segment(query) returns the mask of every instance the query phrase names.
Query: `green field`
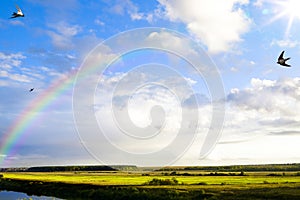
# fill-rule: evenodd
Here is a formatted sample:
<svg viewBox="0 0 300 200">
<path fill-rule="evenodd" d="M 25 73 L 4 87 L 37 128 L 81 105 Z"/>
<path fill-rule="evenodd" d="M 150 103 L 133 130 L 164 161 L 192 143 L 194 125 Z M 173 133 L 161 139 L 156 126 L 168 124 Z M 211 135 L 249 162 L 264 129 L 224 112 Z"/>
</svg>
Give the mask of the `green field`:
<svg viewBox="0 0 300 200">
<path fill-rule="evenodd" d="M 43 190 L 50 187 L 49 184 L 64 184 L 69 187 L 76 186 L 85 187 L 81 191 L 89 190 L 86 188 L 91 188 L 89 192 L 83 193 L 79 193 L 82 198 L 77 199 L 91 198 L 98 199 L 108 191 L 110 195 L 117 195 L 121 192 L 125 199 L 144 199 L 146 194 L 147 199 L 159 199 L 160 196 L 163 199 L 300 199 L 300 179 L 299 172 L 245 172 L 241 174 L 240 172 L 206 172 L 194 170 L 192 171 L 186 171 L 166 172 L 162 171 L 148 172 L 123 172 L 119 171 L 75 172 L 6 172 L 2 173 L 2 185 L 6 185 L 8 181 L 12 182 L 17 181 L 22 181 L 22 184 L 29 183 L 26 187 L 30 188 L 30 185 L 38 190 Z M 61 197 L 74 199 L 74 196 L 56 196 Z M 97 188 L 101 188 L 101 192 L 95 193 Z M 91 195 L 91 190 L 95 196 L 83 196 L 86 195 Z M 39 187 L 44 187 L 44 189 L 39 189 Z"/>
<path fill-rule="evenodd" d="M 187 176 L 180 174 L 173 176 L 169 175 L 165 175 L 160 172 L 145 173 L 131 172 L 133 173 L 127 172 L 29 172 L 18 172 L 16 173 L 3 173 L 4 178 L 24 180 L 38 181 L 49 182 L 58 182 L 82 184 L 104 185 L 108 186 L 109 185 L 142 185 L 147 182 L 155 178 L 160 179 L 169 179 L 176 178 L 179 182 L 179 184 L 190 185 L 200 184 L 215 185 L 232 185 L 241 186 L 257 184 L 285 184 L 289 183 L 296 184 L 300 183 L 300 176 L 296 173 L 292 172 L 283 174 L 276 172 L 277 173 L 267 172 L 268 173 L 257 172 L 247 173 L 243 176 L 232 176 L 228 175 L 224 176 L 206 175 L 187 175 Z"/>
</svg>

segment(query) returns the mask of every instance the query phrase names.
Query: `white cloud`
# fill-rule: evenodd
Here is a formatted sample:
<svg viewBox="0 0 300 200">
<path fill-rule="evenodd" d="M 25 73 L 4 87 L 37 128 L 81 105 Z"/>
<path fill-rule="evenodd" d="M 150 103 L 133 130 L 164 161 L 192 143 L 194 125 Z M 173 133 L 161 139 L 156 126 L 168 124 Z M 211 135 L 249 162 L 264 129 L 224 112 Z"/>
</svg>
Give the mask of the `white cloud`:
<svg viewBox="0 0 300 200">
<path fill-rule="evenodd" d="M 190 78 L 185 78 L 185 79 L 190 85 L 194 85 L 198 82 L 197 81 Z"/>
<path fill-rule="evenodd" d="M 276 81 L 268 80 L 265 79 L 263 80 L 256 78 L 252 78 L 251 81 L 251 86 L 254 88 L 252 89 L 261 90 L 268 87 L 274 87 L 276 83 Z"/>
<path fill-rule="evenodd" d="M 103 26 L 106 24 L 98 18 L 94 20 L 94 22 L 96 25 Z"/>
<path fill-rule="evenodd" d="M 216 53 L 226 51 L 233 47 L 235 43 L 242 41 L 241 35 L 247 32 L 251 23 L 251 20 L 247 18 L 243 10 L 237 6 L 248 4 L 248 0 L 234 0 L 222 1 L 214 0 L 210 1 L 202 0 L 192 0 L 187 2 L 178 0 L 158 0 L 164 10 L 158 13 L 162 14 L 171 21 L 176 21 L 183 22 L 186 26 L 190 33 L 206 45 L 211 53 Z"/>
<path fill-rule="evenodd" d="M 227 99 L 226 115 L 223 127 L 222 135 L 219 143 L 213 151 L 208 157 L 208 159 L 200 162 L 212 163 L 211 159 L 216 160 L 216 163 L 231 164 L 267 163 L 290 162 L 295 162 L 299 161 L 299 151 L 295 149 L 296 144 L 295 140 L 299 140 L 300 134 L 299 124 L 300 122 L 300 115 L 298 111 L 300 108 L 300 78 L 292 78 L 276 80 L 258 79 L 253 77 L 248 88 L 241 89 L 235 88 L 231 89 Z"/>
<path fill-rule="evenodd" d="M 252 79 L 250 88 L 241 89 L 233 88 L 230 92 L 227 99 L 228 105 L 226 122 L 224 126 L 224 131 L 230 133 L 237 133 L 243 135 L 254 135 L 258 134 L 261 135 L 268 134 L 273 131 L 284 130 L 288 130 L 293 131 L 298 130 L 297 123 L 300 123 L 300 116 L 297 111 L 300 107 L 299 99 L 300 99 L 300 78 L 295 78 L 293 79 L 286 79 L 274 81 L 275 80 L 270 80 Z"/>
<path fill-rule="evenodd" d="M 262 7 L 263 3 L 265 0 L 257 0 L 252 4 L 257 7 Z"/>
<path fill-rule="evenodd" d="M 196 125 L 194 124 L 197 117 L 195 114 L 195 104 L 190 98 L 191 94 L 186 88 L 191 86 L 187 84 L 196 84 L 196 81 L 189 77 L 184 77 L 178 78 L 170 75 L 163 71 L 158 75 L 155 71 L 142 71 L 123 73 L 115 73 L 101 76 L 98 80 L 98 86 L 95 92 L 94 103 L 95 116 L 97 117 L 98 123 L 107 138 L 109 138 L 110 143 L 115 145 L 117 149 L 132 153 L 148 154 L 162 149 L 173 142 L 181 128 L 186 131 L 185 135 L 199 134 L 194 131 Z M 199 129 L 204 132 L 208 130 L 211 113 L 211 104 L 198 104 L 200 108 L 198 115 Z M 146 132 L 135 132 L 131 125 L 127 123 L 117 123 L 128 120 L 137 127 L 144 128 L 148 126 L 152 123 L 158 132 L 150 132 L 153 134 L 146 134 Z M 93 146 L 93 143 L 98 143 L 98 151 L 103 151 L 104 144 L 95 139 L 92 141 L 85 141 L 85 144 Z M 126 134 L 124 130 L 132 130 L 126 133 L 133 134 L 137 137 L 148 137 L 145 139 L 137 139 Z M 157 157 L 155 163 L 156 164 L 164 163 L 164 159 Z M 164 111 L 163 115 L 159 110 L 155 110 L 155 106 L 160 106 Z M 137 162 L 141 165 L 146 161 L 142 159 Z M 129 158 L 126 162 L 135 162 Z M 121 111 L 128 110 L 128 115 Z M 115 115 L 111 115 L 113 110 L 116 111 Z M 94 135 L 95 130 L 89 132 Z M 89 137 L 87 133 L 84 137 Z M 84 110 L 80 113 L 84 114 Z M 86 102 L 86 99 L 81 100 Z M 111 157 L 111 160 L 116 159 Z M 90 104 L 84 103 L 88 106 Z M 160 128 L 162 122 L 163 126 Z"/>
<path fill-rule="evenodd" d="M 231 66 L 230 71 L 235 72 L 239 71 L 238 70 L 238 68 L 234 67 L 232 67 Z"/>
<path fill-rule="evenodd" d="M 10 69 L 14 67 L 19 67 L 21 64 L 23 62 L 21 61 L 27 57 L 20 53 L 17 53 L 7 54 L 0 52 L 0 69 Z"/>
<path fill-rule="evenodd" d="M 8 76 L 11 80 L 13 80 L 21 82 L 30 82 L 30 78 L 28 76 L 21 74 L 12 74 Z"/>
<path fill-rule="evenodd" d="M 23 60 L 28 58 L 21 53 L 13 53 L 9 54 L 0 52 L 0 76 L 2 79 L 0 84 L 3 86 L 15 86 L 17 85 L 23 87 L 28 87 L 28 84 L 23 83 L 33 83 L 37 86 L 42 87 L 43 84 L 47 83 L 50 79 L 45 79 L 46 75 L 53 76 L 50 78 L 62 78 L 66 76 L 66 72 L 60 72 L 53 68 L 49 68 L 44 66 L 31 66 L 29 67 L 23 64 Z M 69 59 L 75 59 L 75 57 L 71 55 L 67 54 L 68 55 L 60 55 L 68 58 Z M 45 56 L 43 53 L 41 56 Z M 53 58 L 53 53 L 52 56 Z"/>
<path fill-rule="evenodd" d="M 143 19 L 143 14 L 141 13 L 136 12 L 132 12 L 131 14 L 130 12 L 131 19 L 134 20 L 139 20 Z"/>
<path fill-rule="evenodd" d="M 253 78 L 248 88 L 243 89 L 233 88 L 228 95 L 225 122 L 224 120 L 223 130 L 220 142 L 206 160 L 200 162 L 213 163 L 208 159 L 218 157 L 219 162 L 226 164 L 249 163 L 247 162 L 257 163 L 265 161 L 268 162 L 274 159 L 273 155 L 269 152 L 261 156 L 254 156 L 265 148 L 273 148 L 281 140 L 285 140 L 288 144 L 289 140 L 288 134 L 293 133 L 294 138 L 299 137 L 300 130 L 298 126 L 300 122 L 300 114 L 297 112 L 300 108 L 300 78 L 276 80 L 259 79 Z M 122 101 L 128 99 L 128 111 L 132 121 L 136 125 L 142 127 L 149 125 L 151 122 L 150 112 L 152 105 L 160 105 L 166 110 L 166 124 L 171 123 L 171 126 L 167 125 L 161 131 L 157 141 L 153 138 L 137 143 L 127 137 L 122 136 L 111 132 L 118 131 L 115 127 L 116 120 L 108 120 L 111 109 L 110 98 L 108 94 L 121 79 L 128 74 L 119 74 L 115 76 L 104 76 L 102 82 L 102 87 L 96 92 L 97 96 L 94 102 L 102 102 L 96 109 L 96 114 L 99 123 L 106 121 L 101 127 L 107 132 L 112 133 L 110 140 L 120 148 L 129 152 L 141 152 L 148 153 L 161 148 L 172 140 L 177 129 L 173 128 L 185 126 L 180 121 L 181 114 L 176 111 L 177 107 L 183 111 L 186 109 L 198 109 L 199 113 L 198 130 L 195 134 L 198 138 L 193 145 L 178 163 L 188 163 L 193 164 L 198 163 L 199 154 L 202 145 L 205 138 L 205 134 L 209 129 L 212 111 L 210 103 L 201 104 L 196 107 L 187 106 L 178 104 L 177 100 L 169 93 L 158 87 L 154 88 L 146 87 L 137 91 L 126 91 L 127 86 L 119 93 L 123 95 L 131 94 L 131 97 L 125 96 Z M 280 150 L 280 157 L 275 157 L 279 161 L 287 158 L 291 159 L 297 153 L 290 154 L 291 151 Z M 149 74 L 145 76 L 139 76 L 135 73 L 134 77 L 143 77 L 143 81 L 147 81 Z M 185 116 L 187 121 L 195 119 L 193 116 Z M 130 87 L 130 82 L 122 82 L 122 85 L 126 84 Z M 257 149 L 253 150 L 253 146 L 258 142 Z M 270 139 L 268 143 L 263 145 L 264 140 Z M 181 84 L 177 84 L 178 90 L 180 90 Z M 184 97 L 188 100 L 188 94 Z M 291 145 L 296 145 L 292 141 Z M 235 152 L 233 155 L 229 152 Z M 132 80 L 129 76 L 128 80 Z M 123 117 L 119 115 L 115 117 Z M 162 137 L 166 135 L 169 137 Z"/>
<path fill-rule="evenodd" d="M 268 121 L 270 129 L 279 124 L 278 122 L 279 118 L 283 123 L 281 124 L 284 129 L 293 128 L 295 127 L 286 127 L 284 123 L 296 122 L 300 122 L 300 116 L 297 111 L 300 107 L 300 102 L 299 104 L 300 96 L 300 78 L 294 78 L 278 80 L 277 81 L 271 80 L 264 80 L 252 78 L 251 83 L 251 87 L 241 90 L 236 89 L 232 89 L 228 97 L 228 101 L 231 105 L 231 109 L 240 110 L 236 113 L 243 113 L 244 117 L 240 117 L 248 120 L 247 124 L 252 120 L 261 125 Z M 250 116 L 249 112 L 254 113 Z"/>
<path fill-rule="evenodd" d="M 284 40 L 273 40 L 272 39 L 271 46 L 276 45 L 280 47 L 294 48 L 295 47 L 300 45 L 300 42 L 296 40 L 293 40 L 288 39 Z"/>
<path fill-rule="evenodd" d="M 0 77 L 3 78 L 1 85 L 10 85 L 8 84 L 12 81 L 16 82 L 15 81 L 23 83 L 25 82 L 27 83 L 31 81 L 30 77 L 25 74 L 26 73 L 21 74 L 17 71 L 19 71 L 23 68 L 21 67 L 22 63 L 22 60 L 26 58 L 22 53 L 17 53 L 7 54 L 0 52 Z"/>
<path fill-rule="evenodd" d="M 67 78 L 67 76 L 68 76 L 66 72 L 60 72 L 52 68 L 44 67 L 46 66 L 40 66 L 42 67 L 37 67 L 38 70 L 39 68 L 39 73 L 44 72 L 48 75 L 46 76 L 51 76 L 57 78 Z M 43 77 L 42 75 L 37 73 L 33 73 L 32 77 L 33 76 L 38 76 L 39 78 Z M 31 71 L 33 71 L 32 69 Z"/>
<path fill-rule="evenodd" d="M 3 71 L 0 71 L 0 77 L 3 78 L 7 78 L 14 81 L 23 82 L 30 82 L 30 78 L 28 76 L 21 74 L 14 73 L 10 73 L 6 71 L 1 70 Z"/>
<path fill-rule="evenodd" d="M 194 49 L 190 47 L 190 43 L 184 38 L 179 37 L 170 33 L 166 31 L 167 32 L 163 31 L 159 32 L 154 32 L 150 33 L 146 39 L 146 42 L 150 43 L 159 42 L 162 47 L 162 48 L 169 49 L 176 49 L 180 52 L 184 53 L 185 54 L 181 56 L 191 55 L 195 55 L 197 54 Z M 187 50 L 188 48 L 188 52 Z"/>
<path fill-rule="evenodd" d="M 115 1 L 113 6 L 111 6 L 110 11 L 115 14 L 121 15 L 128 14 L 133 21 L 138 20 L 145 20 L 149 22 L 152 22 L 153 18 L 153 14 L 151 13 L 147 13 L 141 12 L 139 11 L 139 7 L 130 0 L 118 0 L 116 1 Z"/>
<path fill-rule="evenodd" d="M 71 25 L 63 21 L 60 21 L 60 22 L 53 24 L 49 24 L 49 27 L 53 29 L 52 31 L 47 31 L 47 34 L 51 37 L 53 45 L 60 49 L 70 49 L 73 47 L 74 47 L 73 37 L 75 36 L 82 31 L 82 30 L 81 26 L 77 25 Z"/>
</svg>

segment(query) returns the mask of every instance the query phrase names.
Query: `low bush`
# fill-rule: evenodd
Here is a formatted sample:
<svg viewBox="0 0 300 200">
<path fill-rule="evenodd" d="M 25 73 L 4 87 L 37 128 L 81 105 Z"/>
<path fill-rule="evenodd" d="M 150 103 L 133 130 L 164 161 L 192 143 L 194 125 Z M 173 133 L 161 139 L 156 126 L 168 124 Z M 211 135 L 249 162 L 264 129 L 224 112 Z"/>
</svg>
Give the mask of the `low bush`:
<svg viewBox="0 0 300 200">
<path fill-rule="evenodd" d="M 153 179 L 145 183 L 145 185 L 178 185 L 179 183 L 179 182 L 176 178 L 168 179 L 163 179 L 153 178 Z"/>
<path fill-rule="evenodd" d="M 206 182 L 201 182 L 197 183 L 197 185 L 208 185 L 208 183 Z"/>
</svg>

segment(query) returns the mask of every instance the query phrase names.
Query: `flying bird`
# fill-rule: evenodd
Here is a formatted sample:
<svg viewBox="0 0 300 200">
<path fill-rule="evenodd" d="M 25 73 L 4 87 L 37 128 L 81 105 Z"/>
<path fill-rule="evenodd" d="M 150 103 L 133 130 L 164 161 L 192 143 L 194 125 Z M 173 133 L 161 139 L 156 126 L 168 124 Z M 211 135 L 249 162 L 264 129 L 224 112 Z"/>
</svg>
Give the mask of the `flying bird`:
<svg viewBox="0 0 300 200">
<path fill-rule="evenodd" d="M 35 89 L 33 88 L 32 88 L 28 91 L 31 92 Z"/>
<path fill-rule="evenodd" d="M 22 11 L 18 5 L 16 5 L 17 12 L 13 12 L 12 16 L 11 17 L 11 18 L 24 17 L 25 16 Z"/>
<path fill-rule="evenodd" d="M 290 65 L 285 63 L 287 62 L 286 61 L 290 59 L 290 57 L 288 58 L 283 58 L 283 55 L 285 51 L 282 51 L 282 52 L 278 58 L 278 59 L 277 63 L 281 65 L 286 67 L 290 67 Z"/>
</svg>

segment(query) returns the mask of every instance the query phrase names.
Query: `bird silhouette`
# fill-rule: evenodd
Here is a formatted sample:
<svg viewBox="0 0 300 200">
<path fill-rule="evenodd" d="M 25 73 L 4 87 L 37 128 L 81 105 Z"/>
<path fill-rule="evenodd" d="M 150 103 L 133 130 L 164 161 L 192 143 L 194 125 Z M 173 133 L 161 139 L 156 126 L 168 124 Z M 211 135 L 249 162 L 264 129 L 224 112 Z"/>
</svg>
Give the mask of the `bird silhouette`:
<svg viewBox="0 0 300 200">
<path fill-rule="evenodd" d="M 290 57 L 288 58 L 283 58 L 283 55 L 285 51 L 282 51 L 279 57 L 278 56 L 278 60 L 277 63 L 281 65 L 286 67 L 290 67 L 292 65 L 286 64 L 286 61 L 290 59 Z"/>
<path fill-rule="evenodd" d="M 16 5 L 17 12 L 13 12 L 12 16 L 11 17 L 11 18 L 24 17 L 25 16 L 22 11 L 18 5 Z"/>
<path fill-rule="evenodd" d="M 31 92 L 35 89 L 33 88 L 32 88 L 28 91 Z"/>
</svg>

